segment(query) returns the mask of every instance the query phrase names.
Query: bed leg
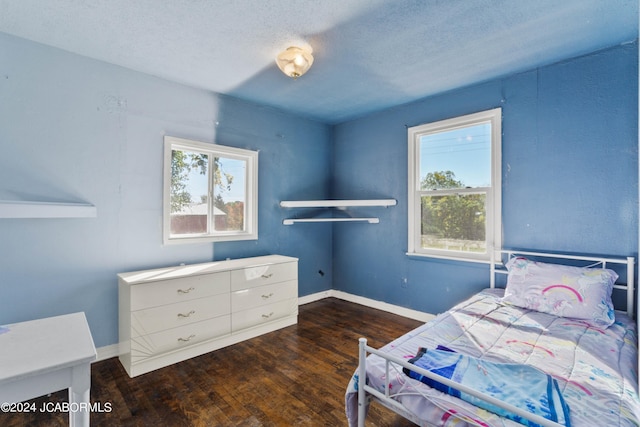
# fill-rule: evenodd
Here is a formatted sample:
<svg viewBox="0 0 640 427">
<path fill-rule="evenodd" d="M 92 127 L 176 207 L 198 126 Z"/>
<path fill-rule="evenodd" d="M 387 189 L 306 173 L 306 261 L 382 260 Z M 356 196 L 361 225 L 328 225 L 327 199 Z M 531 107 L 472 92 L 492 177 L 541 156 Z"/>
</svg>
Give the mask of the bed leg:
<svg viewBox="0 0 640 427">
<path fill-rule="evenodd" d="M 366 384 L 366 351 L 365 347 L 367 343 L 366 338 L 359 338 L 359 356 L 358 379 L 358 427 L 364 427 L 365 423 L 367 404 L 366 392 L 364 388 Z"/>
</svg>

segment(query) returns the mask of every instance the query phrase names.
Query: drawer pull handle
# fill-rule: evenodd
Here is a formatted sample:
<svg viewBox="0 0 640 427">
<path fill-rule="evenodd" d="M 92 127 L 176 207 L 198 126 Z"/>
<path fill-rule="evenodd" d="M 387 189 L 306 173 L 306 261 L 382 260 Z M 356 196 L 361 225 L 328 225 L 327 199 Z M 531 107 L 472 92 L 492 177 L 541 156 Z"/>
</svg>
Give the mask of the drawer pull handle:
<svg viewBox="0 0 640 427">
<path fill-rule="evenodd" d="M 180 313 L 177 314 L 178 317 L 183 318 L 187 318 L 196 313 L 194 312 L 196 311 L 192 310 L 186 314 Z"/>
<path fill-rule="evenodd" d="M 181 289 L 179 289 L 176 291 L 181 294 L 186 294 L 196 289 L 193 287 L 191 287 L 185 290 Z"/>
<path fill-rule="evenodd" d="M 267 295 L 262 295 L 263 300 L 264 299 L 268 299 L 273 296 L 273 293 L 271 293 Z"/>
<path fill-rule="evenodd" d="M 178 338 L 178 341 L 181 342 L 187 342 L 196 337 L 193 334 L 191 335 L 190 336 L 186 338 L 181 338 L 183 337 Z"/>
<path fill-rule="evenodd" d="M 272 312 L 268 314 L 269 315 L 264 314 L 263 313 L 262 318 L 267 319 L 268 319 L 272 316 L 273 316 L 274 313 Z"/>
<path fill-rule="evenodd" d="M 267 279 L 268 279 L 272 277 L 273 273 L 269 273 L 271 274 L 265 274 L 261 275 L 262 278 Z"/>
</svg>

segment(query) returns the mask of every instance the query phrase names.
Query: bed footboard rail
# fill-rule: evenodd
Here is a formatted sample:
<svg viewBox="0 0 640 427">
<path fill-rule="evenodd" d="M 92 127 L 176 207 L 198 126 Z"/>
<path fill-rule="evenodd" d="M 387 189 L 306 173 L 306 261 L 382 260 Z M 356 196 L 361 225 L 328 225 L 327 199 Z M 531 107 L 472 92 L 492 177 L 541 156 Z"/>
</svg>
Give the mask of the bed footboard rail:
<svg viewBox="0 0 640 427">
<path fill-rule="evenodd" d="M 399 365 L 446 385 L 476 397 L 545 427 L 564 427 L 563 425 L 527 411 L 463 385 L 412 364 L 405 360 L 383 352 L 367 345 L 367 338 L 359 338 L 358 395 L 358 427 L 364 427 L 367 407 L 369 398 L 373 397 L 391 409 L 402 415 L 406 414 L 407 410 L 397 401 L 392 398 L 389 387 L 389 381 L 386 382 L 384 393 L 366 384 L 366 358 L 368 354 L 373 354 L 385 359 L 386 378 L 390 378 L 389 371 L 391 364 Z"/>
</svg>

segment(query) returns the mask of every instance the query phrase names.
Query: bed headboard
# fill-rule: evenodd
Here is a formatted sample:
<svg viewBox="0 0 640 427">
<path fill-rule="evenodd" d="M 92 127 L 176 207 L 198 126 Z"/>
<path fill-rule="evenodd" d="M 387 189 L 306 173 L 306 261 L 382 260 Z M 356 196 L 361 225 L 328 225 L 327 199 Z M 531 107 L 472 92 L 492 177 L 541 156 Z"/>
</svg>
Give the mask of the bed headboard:
<svg viewBox="0 0 640 427">
<path fill-rule="evenodd" d="M 512 257 L 517 256 L 522 256 L 545 262 L 556 262 L 561 264 L 565 261 L 569 261 L 571 265 L 579 265 L 585 267 L 601 266 L 603 268 L 610 268 L 616 270 L 615 266 L 624 268 L 626 266 L 626 283 L 621 283 L 615 282 L 614 289 L 626 290 L 626 311 L 629 317 L 633 318 L 635 305 L 640 303 L 640 295 L 638 295 L 638 300 L 636 300 L 634 283 L 635 281 L 635 261 L 634 257 L 619 258 L 611 257 L 584 256 L 522 251 L 512 250 L 496 251 L 491 262 L 491 288 L 495 287 L 497 274 L 507 274 L 504 264 Z"/>
</svg>

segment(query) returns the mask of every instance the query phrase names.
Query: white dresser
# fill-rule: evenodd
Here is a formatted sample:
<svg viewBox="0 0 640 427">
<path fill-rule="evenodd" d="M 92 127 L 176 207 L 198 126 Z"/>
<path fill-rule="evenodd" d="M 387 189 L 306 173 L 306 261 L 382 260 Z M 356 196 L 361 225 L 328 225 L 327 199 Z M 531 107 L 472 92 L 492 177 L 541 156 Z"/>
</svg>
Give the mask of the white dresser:
<svg viewBox="0 0 640 427">
<path fill-rule="evenodd" d="M 298 303 L 297 258 L 275 255 L 171 267 L 118 274 L 119 284 L 119 322 L 120 360 L 130 376 L 135 376 L 297 323 Z"/>
</svg>

